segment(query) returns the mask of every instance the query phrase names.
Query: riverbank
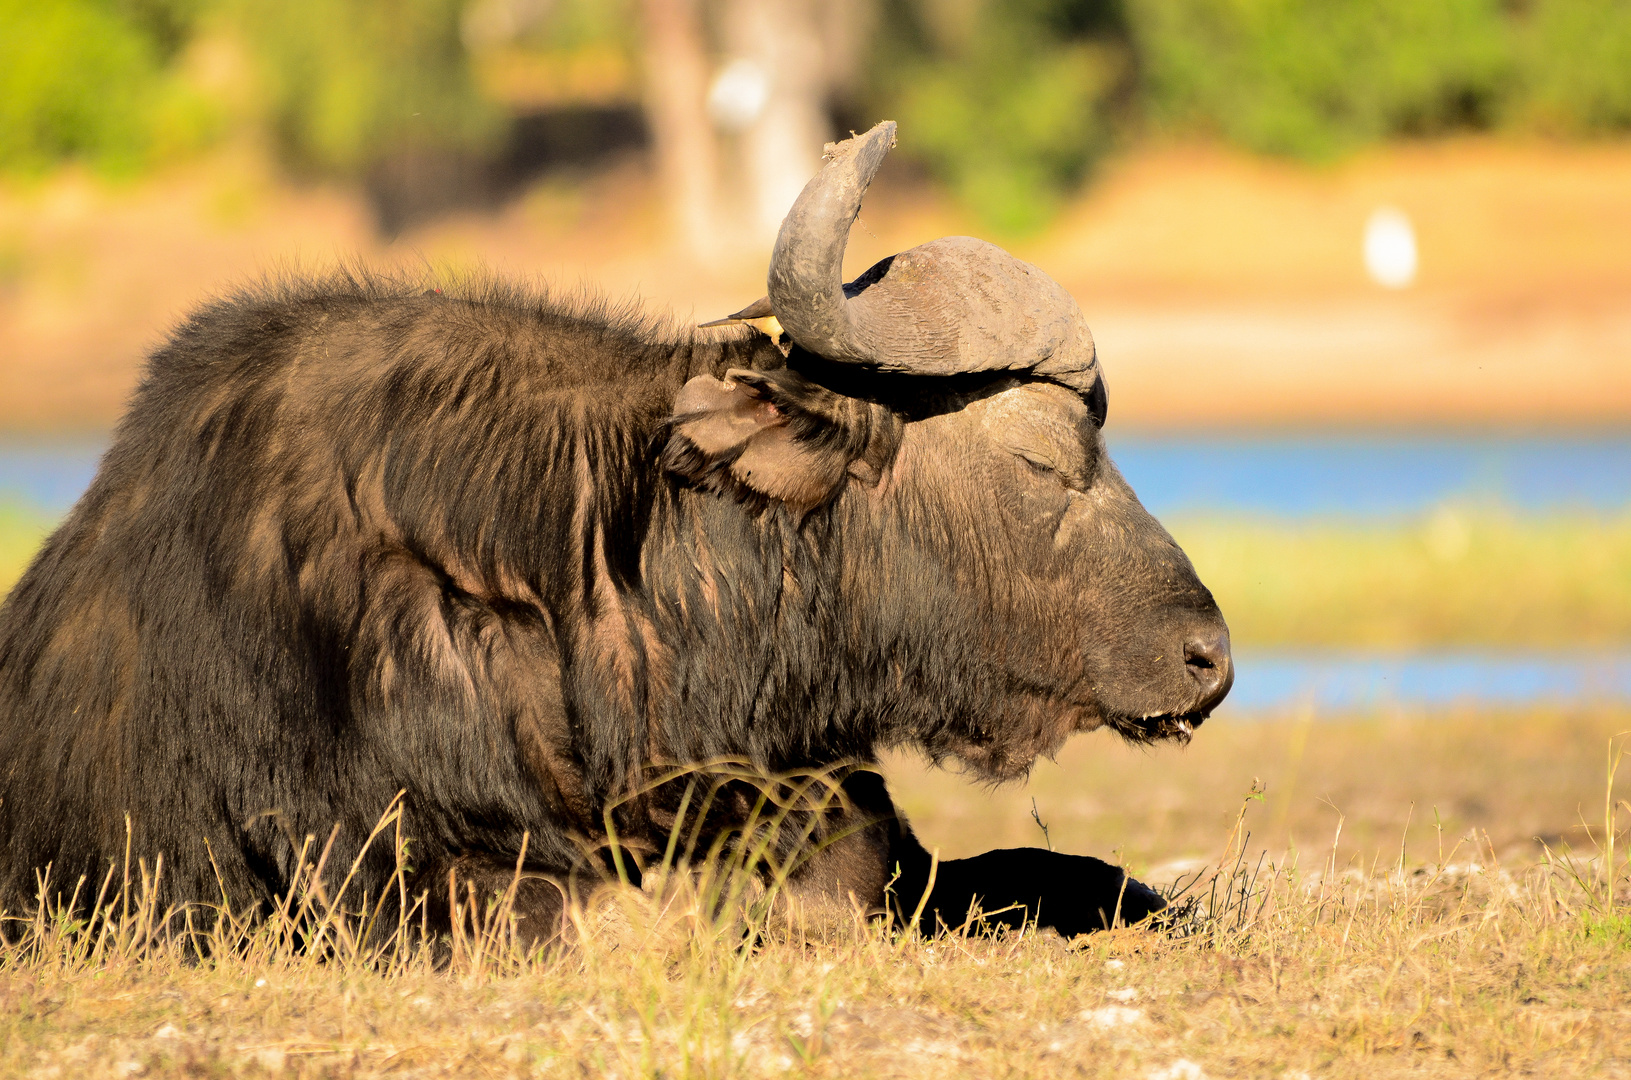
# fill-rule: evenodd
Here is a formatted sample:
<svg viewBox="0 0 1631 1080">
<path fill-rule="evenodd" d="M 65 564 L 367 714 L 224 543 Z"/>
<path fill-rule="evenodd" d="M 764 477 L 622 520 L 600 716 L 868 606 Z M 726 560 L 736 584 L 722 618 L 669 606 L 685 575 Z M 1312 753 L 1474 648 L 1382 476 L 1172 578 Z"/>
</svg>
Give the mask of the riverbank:
<svg viewBox="0 0 1631 1080">
<path fill-rule="evenodd" d="M 1470 140 L 1386 147 L 1327 169 L 1266 162 L 1206 147 L 1144 148 L 1117 161 L 1045 235 L 1009 245 L 1072 289 L 1093 325 L 1112 390 L 1111 422 L 1123 429 L 1347 425 L 1622 426 L 1631 422 L 1631 158 L 1631 144 L 1572 146 Z M 734 310 L 762 292 L 765 252 L 740 252 L 699 260 L 659 242 L 661 216 L 643 159 L 633 155 L 608 171 L 575 180 L 543 179 L 496 214 L 452 216 L 386 242 L 373 233 L 369 209 L 357 191 L 283 183 L 255 156 L 239 152 L 133 185 L 109 186 L 70 172 L 0 196 L 0 432 L 103 431 L 117 419 L 147 351 L 198 302 L 270 273 L 350 261 L 422 268 L 489 267 L 496 272 L 643 302 L 687 324 Z M 936 191 L 886 170 L 851 240 L 851 268 L 941 234 L 975 230 Z M 1359 257 L 1365 217 L 1381 204 L 1402 208 L 1416 224 L 1421 255 L 1419 280 L 1406 291 L 1387 291 L 1367 280 Z"/>
</svg>

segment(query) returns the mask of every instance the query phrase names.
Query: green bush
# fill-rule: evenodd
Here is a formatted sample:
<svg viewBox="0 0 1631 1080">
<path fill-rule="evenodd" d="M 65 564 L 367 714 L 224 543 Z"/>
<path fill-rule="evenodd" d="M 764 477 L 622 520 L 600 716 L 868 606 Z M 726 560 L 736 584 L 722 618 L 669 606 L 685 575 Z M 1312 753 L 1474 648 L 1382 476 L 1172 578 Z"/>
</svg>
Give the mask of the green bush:
<svg viewBox="0 0 1631 1080">
<path fill-rule="evenodd" d="M 1462 130 L 1537 130 L 1574 136 L 1631 131 L 1631 0 L 884 0 L 869 113 L 896 115 L 903 123 L 902 154 L 920 158 L 998 231 L 1023 232 L 1040 225 L 1122 126 L 1144 127 L 1176 135 L 1213 137 L 1259 152 L 1322 160 L 1375 140 Z"/>
<path fill-rule="evenodd" d="M 1258 151 L 1318 159 L 1382 138 L 1465 129 L 1517 129 L 1579 136 L 1631 131 L 1631 0 L 878 0 L 867 81 L 846 120 L 890 115 L 902 121 L 901 155 L 921 160 L 998 234 L 1020 234 L 1042 226 L 1120 133 L 1145 127 L 1182 136 L 1202 134 Z M 234 35 L 259 68 L 258 92 L 236 121 L 265 123 L 290 163 L 309 170 L 354 176 L 400 151 L 488 148 L 499 130 L 498 108 L 477 93 L 460 29 L 464 0 L 0 0 L 0 173 L 37 172 L 75 158 L 108 172 L 133 171 L 206 145 L 226 128 L 226 108 L 189 83 L 178 62 L 198 29 Z M 628 1 L 557 0 L 526 45 L 563 58 L 615 38 L 619 49 L 638 50 L 638 22 Z"/>
<path fill-rule="evenodd" d="M 82 159 L 110 171 L 129 171 L 146 162 L 152 143 L 151 114 L 163 96 L 162 57 L 157 42 L 115 4 L 90 0 L 0 0 L 0 135 L 0 166 L 11 172 L 35 172 L 64 159 Z"/>
<path fill-rule="evenodd" d="M 402 149 L 482 147 L 496 130 L 496 113 L 474 90 L 459 32 L 460 0 L 115 0 L 0 0 L 0 171 L 37 172 L 63 160 L 82 159 L 110 172 L 127 172 L 194 149 L 220 135 L 226 119 L 221 108 L 188 83 L 175 62 L 200 23 L 238 36 L 258 65 L 262 100 L 255 111 L 266 118 L 291 163 L 316 170 L 356 174 L 381 157 Z"/>
<path fill-rule="evenodd" d="M 476 94 L 459 29 L 461 0 L 281 0 L 277 4 L 240 0 L 233 13 L 262 64 L 270 120 L 282 147 L 293 163 L 323 171 L 355 173 L 392 151 L 482 147 L 497 132 L 497 111 Z"/>
<path fill-rule="evenodd" d="M 1577 135 L 1631 130 L 1631 0 L 1272 0 L 1128 0 L 1128 19 L 1143 72 L 1142 94 L 1153 122 L 1166 130 L 1209 133 L 1254 150 L 1319 158 L 1374 139 L 1461 129 L 1537 130 Z"/>
<path fill-rule="evenodd" d="M 1144 90 L 1152 120 L 1161 128 L 1212 134 L 1254 150 L 1318 158 L 1385 136 L 1489 125 L 1496 116 L 1512 69 L 1509 30 L 1500 0 L 1129 0 L 1129 20 L 1143 66 Z"/>
<path fill-rule="evenodd" d="M 1049 220 L 1063 195 L 1077 185 L 1110 138 L 1113 105 L 1131 70 L 1116 10 L 1098 0 L 917 0 L 896 0 L 885 5 L 883 26 L 876 39 L 874 111 L 896 117 L 902 125 L 900 154 L 926 162 L 993 230 L 1011 235 L 1032 231 Z"/>
<path fill-rule="evenodd" d="M 1562 134 L 1595 134 L 1631 130 L 1631 0 L 1539 0 L 1529 12 L 1517 17 L 1520 81 L 1511 111 L 1516 125 Z"/>
</svg>

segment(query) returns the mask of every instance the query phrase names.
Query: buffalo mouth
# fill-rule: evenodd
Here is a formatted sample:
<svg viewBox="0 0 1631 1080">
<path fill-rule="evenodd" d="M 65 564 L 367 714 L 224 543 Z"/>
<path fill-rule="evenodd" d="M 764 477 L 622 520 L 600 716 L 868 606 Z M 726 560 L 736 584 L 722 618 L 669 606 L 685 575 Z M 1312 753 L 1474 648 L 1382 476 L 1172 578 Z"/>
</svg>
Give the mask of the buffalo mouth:
<svg viewBox="0 0 1631 1080">
<path fill-rule="evenodd" d="M 1110 723 L 1118 732 L 1131 741 L 1146 743 L 1169 741 L 1187 746 L 1195 731 L 1211 714 L 1202 710 L 1183 713 L 1166 713 L 1131 716 L 1112 717 Z"/>
</svg>

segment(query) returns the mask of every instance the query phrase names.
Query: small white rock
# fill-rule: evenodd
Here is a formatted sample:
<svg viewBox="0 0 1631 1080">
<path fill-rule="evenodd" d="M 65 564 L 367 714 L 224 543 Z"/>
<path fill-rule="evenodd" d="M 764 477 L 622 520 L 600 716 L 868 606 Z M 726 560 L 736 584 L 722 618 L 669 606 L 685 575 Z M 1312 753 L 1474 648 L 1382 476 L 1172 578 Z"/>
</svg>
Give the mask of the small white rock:
<svg viewBox="0 0 1631 1080">
<path fill-rule="evenodd" d="M 1138 1023 L 1143 1020 L 1144 1014 L 1142 1010 L 1119 1005 L 1108 1005 L 1084 1011 L 1080 1014 L 1082 1020 L 1094 1026 L 1105 1029 L 1128 1026 Z"/>
<path fill-rule="evenodd" d="M 280 1048 L 272 1047 L 265 1047 L 254 1052 L 254 1060 L 265 1070 L 272 1073 L 282 1073 L 287 1065 L 287 1056 L 285 1051 Z"/>
</svg>

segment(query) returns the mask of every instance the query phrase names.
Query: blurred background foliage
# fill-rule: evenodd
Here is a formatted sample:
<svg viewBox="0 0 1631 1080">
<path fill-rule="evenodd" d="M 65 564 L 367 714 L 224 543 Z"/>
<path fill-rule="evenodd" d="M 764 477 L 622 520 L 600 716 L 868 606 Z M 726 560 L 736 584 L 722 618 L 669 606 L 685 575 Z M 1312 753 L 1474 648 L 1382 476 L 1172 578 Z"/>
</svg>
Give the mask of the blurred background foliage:
<svg viewBox="0 0 1631 1080">
<path fill-rule="evenodd" d="M 166 157 L 198 149 L 219 136 L 222 118 L 204 93 L 182 76 L 176 58 L 191 36 L 197 14 L 189 0 L 157 0 L 125 3 L 109 0 L 0 0 L 0 139 L 0 167 L 11 173 L 37 173 L 64 159 L 82 159 L 109 173 L 130 173 Z"/>
<path fill-rule="evenodd" d="M 1254 150 L 1318 158 L 1356 144 L 1398 134 L 1423 134 L 1458 128 L 1487 128 L 1500 117 L 1503 92 L 1516 92 L 1511 37 L 1514 29 L 1495 0 L 1135 0 L 1131 11 L 1151 120 L 1162 129 L 1209 132 Z"/>
<path fill-rule="evenodd" d="M 864 88 L 865 115 L 894 116 L 908 135 L 901 150 L 923 161 L 994 228 L 1007 233 L 1029 232 L 1047 221 L 1063 195 L 1079 183 L 1093 161 L 1108 148 L 1117 120 L 1126 117 L 1133 88 L 1134 57 L 1124 11 L 1116 0 L 888 0 L 875 33 L 869 84 Z"/>
<path fill-rule="evenodd" d="M 1209 137 L 1264 153 L 1323 160 L 1377 140 L 1467 130 L 1592 137 L 1631 129 L 1631 0 L 854 0 L 864 11 L 850 40 L 852 74 L 826 87 L 834 131 L 891 115 L 903 123 L 902 155 L 916 158 L 998 233 L 1034 231 L 1117 142 L 1148 137 Z M 642 20 L 659 0 L 244 0 L 0 0 L 0 172 L 27 177 L 76 160 L 108 175 L 132 175 L 253 131 L 295 172 L 358 178 L 400 155 L 433 152 L 497 159 L 518 115 L 571 106 L 641 105 Z M 726 60 L 731 0 L 683 0 L 698 8 L 718 65 Z"/>
<path fill-rule="evenodd" d="M 387 155 L 424 149 L 480 150 L 490 148 L 499 134 L 501 117 L 495 104 L 477 93 L 460 30 L 462 0 L 284 0 L 271 4 L 255 0 L 225 0 L 219 15 L 252 43 L 265 116 L 283 156 L 297 166 L 326 172 L 359 173 Z"/>
<path fill-rule="evenodd" d="M 1601 134 L 1631 127 L 1631 5 L 1622 0 L 1217 0 L 1128 0 L 1130 26 L 1142 67 L 1142 95 L 1154 126 L 1179 132 L 1208 132 L 1253 150 L 1315 159 L 1381 138 L 1462 130 L 1516 129 L 1555 134 Z"/>
</svg>

